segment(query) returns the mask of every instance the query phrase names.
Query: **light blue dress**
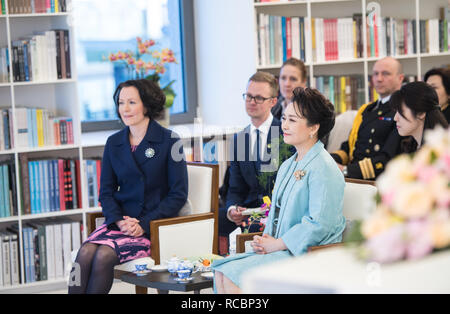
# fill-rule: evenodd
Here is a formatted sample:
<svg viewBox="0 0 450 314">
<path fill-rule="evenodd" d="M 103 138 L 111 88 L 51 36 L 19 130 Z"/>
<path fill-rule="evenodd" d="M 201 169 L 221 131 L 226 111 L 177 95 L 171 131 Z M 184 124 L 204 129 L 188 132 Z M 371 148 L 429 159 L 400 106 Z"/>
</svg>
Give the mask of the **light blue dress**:
<svg viewBox="0 0 450 314">
<path fill-rule="evenodd" d="M 253 253 L 247 253 L 239 254 L 215 261 L 212 266 L 213 270 L 221 272 L 235 284 L 240 287 L 241 275 L 251 268 L 294 256 L 298 256 L 307 252 L 308 247 L 313 246 L 340 242 L 342 238 L 342 233 L 345 227 L 345 220 L 342 211 L 345 182 L 343 175 L 330 155 L 324 148 L 325 147 L 319 140 L 308 152 L 301 161 L 296 163 L 297 153 L 281 165 L 278 172 L 272 198 L 272 204 L 264 232 L 276 238 L 282 238 L 288 249 L 264 255 Z M 299 170 L 303 170 L 304 175 L 301 179 L 297 180 L 293 173 Z M 277 205 L 280 207 L 277 226 L 273 225 Z"/>
</svg>

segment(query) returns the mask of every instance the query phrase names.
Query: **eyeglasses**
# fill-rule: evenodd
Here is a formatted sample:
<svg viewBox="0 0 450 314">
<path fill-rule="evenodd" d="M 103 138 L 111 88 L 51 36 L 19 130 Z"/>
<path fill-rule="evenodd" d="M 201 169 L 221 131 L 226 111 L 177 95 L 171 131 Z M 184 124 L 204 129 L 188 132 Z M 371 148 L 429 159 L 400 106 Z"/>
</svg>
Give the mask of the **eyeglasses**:
<svg viewBox="0 0 450 314">
<path fill-rule="evenodd" d="M 245 93 L 242 96 L 245 101 L 250 103 L 253 99 L 255 102 L 255 103 L 260 104 L 264 103 L 265 101 L 276 97 L 270 97 L 266 98 L 261 96 L 253 96 L 249 94 Z"/>
</svg>

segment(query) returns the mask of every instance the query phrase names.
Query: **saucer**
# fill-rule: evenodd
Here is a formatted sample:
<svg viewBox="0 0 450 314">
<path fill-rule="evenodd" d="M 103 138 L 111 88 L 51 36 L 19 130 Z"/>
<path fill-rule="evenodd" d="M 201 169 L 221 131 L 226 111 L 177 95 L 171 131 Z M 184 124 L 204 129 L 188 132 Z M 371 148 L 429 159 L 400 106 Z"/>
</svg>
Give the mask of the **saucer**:
<svg viewBox="0 0 450 314">
<path fill-rule="evenodd" d="M 156 265 L 152 267 L 151 266 L 151 270 L 155 272 L 163 272 L 168 271 L 168 267 L 164 265 Z"/>
<path fill-rule="evenodd" d="M 194 279 L 192 278 L 194 277 L 189 277 L 185 279 L 183 279 L 176 277 L 178 278 L 174 278 L 174 280 L 180 283 L 186 283 Z"/>
<path fill-rule="evenodd" d="M 210 279 L 214 278 L 214 273 L 212 272 L 205 272 L 201 274 L 201 276 L 206 278 Z"/>
<path fill-rule="evenodd" d="M 153 270 L 147 269 L 146 270 L 140 271 L 134 271 L 132 272 L 138 276 L 143 276 L 151 272 Z"/>
</svg>

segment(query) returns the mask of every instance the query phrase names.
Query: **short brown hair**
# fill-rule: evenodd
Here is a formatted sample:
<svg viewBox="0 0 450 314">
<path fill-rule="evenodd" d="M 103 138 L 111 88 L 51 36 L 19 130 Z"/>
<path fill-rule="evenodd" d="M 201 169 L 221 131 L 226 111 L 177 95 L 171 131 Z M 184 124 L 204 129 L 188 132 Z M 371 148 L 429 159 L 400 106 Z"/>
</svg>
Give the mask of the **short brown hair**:
<svg viewBox="0 0 450 314">
<path fill-rule="evenodd" d="M 290 65 L 296 67 L 300 72 L 302 78 L 302 82 L 305 82 L 307 79 L 307 70 L 305 64 L 301 60 L 294 58 L 289 58 L 291 59 L 287 59 L 283 64 L 281 68 L 282 68 L 287 65 Z"/>
<path fill-rule="evenodd" d="M 279 88 L 278 82 L 275 76 L 270 73 L 261 71 L 259 71 L 252 75 L 249 80 L 249 84 L 251 82 L 267 83 L 269 84 L 272 91 L 272 96 L 277 98 L 278 94 Z"/>
</svg>

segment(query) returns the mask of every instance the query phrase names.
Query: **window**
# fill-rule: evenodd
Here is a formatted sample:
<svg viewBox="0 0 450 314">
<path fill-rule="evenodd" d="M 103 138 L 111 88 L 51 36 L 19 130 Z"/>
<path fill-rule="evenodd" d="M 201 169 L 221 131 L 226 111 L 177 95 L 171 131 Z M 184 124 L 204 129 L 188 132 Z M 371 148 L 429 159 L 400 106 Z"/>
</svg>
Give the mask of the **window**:
<svg viewBox="0 0 450 314">
<path fill-rule="evenodd" d="M 177 96 L 171 109 L 171 123 L 187 123 L 193 121 L 195 109 L 188 104 L 196 104 L 196 94 L 195 63 L 193 40 L 193 26 L 192 1 L 176 0 L 135 0 L 131 1 L 115 0 L 73 0 L 78 80 L 78 94 L 81 110 L 80 114 L 83 125 L 83 131 L 93 131 L 98 130 L 120 128 L 114 104 L 112 97 L 115 89 L 120 82 L 133 78 L 125 66 L 118 63 L 113 63 L 108 60 L 109 54 L 119 51 L 136 51 L 136 37 L 155 40 L 158 45 L 155 49 L 169 48 L 173 50 L 178 63 L 166 65 L 167 70 L 161 79 L 161 87 L 171 81 L 176 80 L 172 86 Z M 185 73 L 189 73 L 189 78 L 185 79 Z M 188 70 L 187 64 L 195 69 Z"/>
</svg>

